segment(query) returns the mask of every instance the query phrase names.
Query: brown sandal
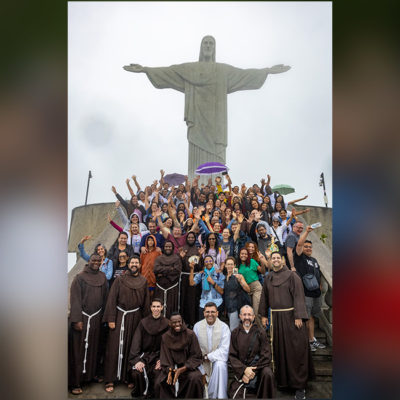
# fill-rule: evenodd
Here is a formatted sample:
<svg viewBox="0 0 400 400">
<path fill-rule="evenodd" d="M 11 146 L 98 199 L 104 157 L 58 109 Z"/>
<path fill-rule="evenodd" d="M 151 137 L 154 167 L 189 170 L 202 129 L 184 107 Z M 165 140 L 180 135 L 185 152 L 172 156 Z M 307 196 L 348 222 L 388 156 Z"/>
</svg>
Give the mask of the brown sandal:
<svg viewBox="0 0 400 400">
<path fill-rule="evenodd" d="M 105 391 L 108 393 L 113 393 L 114 391 L 114 384 L 112 383 L 109 383 L 105 384 Z"/>
</svg>

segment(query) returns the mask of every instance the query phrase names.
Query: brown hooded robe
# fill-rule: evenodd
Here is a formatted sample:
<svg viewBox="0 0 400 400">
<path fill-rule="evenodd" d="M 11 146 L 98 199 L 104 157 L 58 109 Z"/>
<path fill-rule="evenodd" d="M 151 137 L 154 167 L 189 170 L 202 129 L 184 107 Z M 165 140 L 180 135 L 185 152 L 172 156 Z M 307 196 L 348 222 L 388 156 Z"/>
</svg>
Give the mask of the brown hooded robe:
<svg viewBox="0 0 400 400">
<path fill-rule="evenodd" d="M 156 363 L 160 358 L 161 336 L 168 330 L 169 324 L 169 320 L 161 316 L 157 320 L 150 315 L 140 321 L 133 338 L 129 356 L 129 367 L 132 371 L 132 377 L 134 385 L 133 391 L 137 397 L 145 395 L 151 398 L 160 398 L 160 393 L 154 393 L 154 382 L 162 370 L 155 370 Z M 146 382 L 144 372 L 140 372 L 135 369 L 131 369 L 140 361 L 145 364 L 146 374 L 149 380 L 147 391 L 146 390 Z"/>
<path fill-rule="evenodd" d="M 229 398 L 236 398 L 251 397 L 247 394 L 255 394 L 256 398 L 275 398 L 275 387 L 274 376 L 270 367 L 271 357 L 269 342 L 266 333 L 254 323 L 247 334 L 242 325 L 233 330 L 231 336 L 231 342 L 229 354 L 229 361 L 234 372 L 235 377 L 230 386 L 229 391 Z M 256 393 L 250 393 L 252 390 L 245 388 L 244 382 L 240 382 L 247 366 L 256 366 L 257 378 Z"/>
<path fill-rule="evenodd" d="M 182 270 L 182 265 L 180 256 L 176 254 L 169 255 L 163 254 L 156 258 L 154 265 L 154 273 L 156 277 L 156 283 L 164 289 L 170 289 L 166 292 L 157 286 L 155 292 L 154 297 L 160 298 L 164 304 L 164 317 L 169 318 L 172 312 L 178 311 L 179 284 L 180 274 Z M 167 302 L 164 302 L 165 298 Z"/>
<path fill-rule="evenodd" d="M 107 343 L 104 370 L 104 379 L 106 383 L 117 381 L 118 360 L 119 354 L 120 334 L 123 312 L 116 308 L 117 306 L 126 311 L 138 308 L 138 311 L 127 313 L 124 320 L 123 345 L 123 355 L 121 373 L 121 381 L 128 381 L 130 374 L 128 374 L 128 360 L 130 348 L 133 336 L 138 325 L 143 316 L 149 314 L 149 295 L 147 285 L 147 279 L 140 275 L 134 277 L 129 269 L 124 275 L 117 277 L 112 286 L 109 294 L 103 319 L 104 322 L 115 322 L 116 325 L 115 329 L 110 329 Z"/>
<path fill-rule="evenodd" d="M 177 394 L 177 398 L 203 398 L 203 390 L 202 375 L 198 368 L 202 362 L 202 353 L 196 336 L 192 330 L 187 329 L 183 322 L 181 332 L 177 333 L 170 328 L 167 332 L 162 335 L 160 358 L 162 371 L 159 376 L 155 384 L 155 391 L 160 393 L 160 398 L 175 398 L 175 386 L 167 384 L 168 371 L 171 368 L 186 366 L 187 370 L 179 376 L 179 390 Z"/>
<path fill-rule="evenodd" d="M 189 275 L 190 271 L 188 259 L 194 255 L 198 256 L 200 258 L 198 249 L 195 244 L 192 247 L 187 244 L 182 248 L 186 251 L 186 255 L 182 259 L 181 289 L 180 304 L 180 310 L 184 321 L 189 327 L 193 327 L 195 323 L 199 320 L 198 312 L 201 292 L 201 285 L 194 286 L 190 286 L 189 281 Z M 200 267 L 197 263 L 194 268 L 194 273 L 202 271 Z"/>
<path fill-rule="evenodd" d="M 305 301 L 303 285 L 297 273 L 290 270 L 284 265 L 281 270 L 277 272 L 271 270 L 264 280 L 259 309 L 260 316 L 268 317 L 268 308 L 275 309 L 286 309 L 294 307 L 293 311 L 272 312 L 273 318 L 273 347 L 275 370 L 275 376 L 279 387 L 290 387 L 294 389 L 304 389 L 308 380 L 314 377 L 314 372 L 312 360 L 308 342 L 308 335 L 305 322 L 308 318 L 305 305 Z M 303 319 L 303 325 L 300 330 L 295 325 L 295 319 Z"/>
<path fill-rule="evenodd" d="M 106 302 L 108 287 L 107 280 L 104 273 L 100 271 L 93 271 L 87 264 L 83 271 L 76 275 L 71 285 L 70 292 L 70 315 L 69 319 L 70 325 L 77 322 L 83 322 L 83 331 L 78 331 L 71 327 L 69 337 L 69 384 L 71 388 L 79 387 L 83 381 L 90 381 L 95 377 L 98 358 L 98 352 L 101 328 L 101 322 Z M 83 372 L 86 338 L 89 317 L 82 313 L 92 315 L 101 309 L 101 311 L 90 319 L 90 326 L 88 338 L 88 344 L 85 367 L 86 373 Z"/>
</svg>

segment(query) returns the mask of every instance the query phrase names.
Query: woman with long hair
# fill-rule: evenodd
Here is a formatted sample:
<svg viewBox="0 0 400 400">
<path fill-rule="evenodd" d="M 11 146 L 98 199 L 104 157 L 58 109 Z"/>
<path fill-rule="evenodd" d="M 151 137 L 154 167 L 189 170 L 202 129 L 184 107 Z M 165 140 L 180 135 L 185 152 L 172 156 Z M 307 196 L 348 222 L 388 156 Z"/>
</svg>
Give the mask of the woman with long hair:
<svg viewBox="0 0 400 400">
<path fill-rule="evenodd" d="M 217 268 L 222 271 L 224 267 L 226 256 L 225 251 L 221 248 L 217 234 L 211 231 L 206 237 L 205 246 L 199 251 L 203 253 L 203 260 L 207 255 L 211 255 L 214 258 Z"/>
<path fill-rule="evenodd" d="M 107 249 L 100 242 L 95 246 L 94 253 L 101 257 L 101 264 L 99 270 L 105 273 L 106 277 L 109 282 L 112 277 L 113 273 L 113 260 L 107 257 Z M 84 242 L 92 238 L 90 235 L 88 236 L 84 236 L 79 243 L 78 248 L 80 252 L 80 256 L 86 261 L 89 262 L 90 256 L 86 252 L 84 246 Z"/>
<path fill-rule="evenodd" d="M 228 315 L 230 330 L 232 331 L 239 326 L 239 312 L 241 307 L 245 305 L 251 305 L 251 301 L 248 293 L 250 293 L 250 288 L 242 275 L 238 273 L 236 266 L 236 259 L 230 255 L 226 260 L 225 264 L 226 276 L 224 288 L 224 297 L 225 309 Z"/>
<path fill-rule="evenodd" d="M 262 286 L 259 280 L 258 273 L 262 273 L 263 269 L 250 255 L 246 248 L 242 248 L 239 253 L 239 263 L 240 263 L 238 272 L 243 276 L 246 282 L 250 288 L 250 295 L 254 312 L 256 319 L 257 324 L 261 327 L 261 322 L 258 316 L 258 311 L 260 299 L 261 298 Z"/>
</svg>

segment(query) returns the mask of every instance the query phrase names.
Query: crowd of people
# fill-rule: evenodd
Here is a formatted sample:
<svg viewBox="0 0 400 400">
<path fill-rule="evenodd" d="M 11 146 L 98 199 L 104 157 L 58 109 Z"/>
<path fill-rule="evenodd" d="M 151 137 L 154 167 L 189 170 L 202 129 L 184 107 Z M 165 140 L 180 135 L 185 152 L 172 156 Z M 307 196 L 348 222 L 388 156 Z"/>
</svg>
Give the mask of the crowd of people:
<svg viewBox="0 0 400 400">
<path fill-rule="evenodd" d="M 83 382 L 104 382 L 106 391 L 112 393 L 116 383 L 125 383 L 131 388 L 133 397 L 162 398 L 236 398 L 241 397 L 274 398 L 276 386 L 293 388 L 297 399 L 304 399 L 307 381 L 313 377 L 312 352 L 325 346 L 314 338 L 314 321 L 321 309 L 321 273 L 317 260 L 312 257 L 312 243 L 307 237 L 313 229 L 309 226 L 305 229 L 298 216 L 309 211 L 288 210 L 288 205 L 304 200 L 308 196 L 288 202 L 270 187 L 270 176 L 248 188 L 244 185 L 234 187 L 228 173 L 200 185 L 199 178 L 174 186 L 165 181 L 162 169 L 161 178 L 142 190 L 136 176 L 132 176 L 137 192 L 126 179 L 131 198 L 127 201 L 112 187 L 116 199 L 115 208 L 122 222 L 121 226 L 108 214 L 109 223 L 119 232 L 117 240 L 108 251 L 100 242 L 89 257 L 84 244 L 91 236 L 84 236 L 78 246 L 81 257 L 88 262 L 82 272 L 76 275 L 71 285 L 69 327 L 69 386 L 72 394 L 81 395 Z M 232 369 L 235 378 L 228 385 L 228 364 Z"/>
</svg>

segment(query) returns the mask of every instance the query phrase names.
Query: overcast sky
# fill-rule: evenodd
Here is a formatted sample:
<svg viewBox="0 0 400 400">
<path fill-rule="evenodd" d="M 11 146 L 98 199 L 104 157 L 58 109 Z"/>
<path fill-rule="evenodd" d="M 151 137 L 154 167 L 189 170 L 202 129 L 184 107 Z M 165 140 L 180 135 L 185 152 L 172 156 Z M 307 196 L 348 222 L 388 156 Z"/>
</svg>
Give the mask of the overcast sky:
<svg viewBox="0 0 400 400">
<path fill-rule="evenodd" d="M 258 183 L 268 172 L 272 178 L 271 185 L 289 184 L 296 188 L 296 193 L 286 196 L 288 201 L 309 194 L 304 204 L 323 206 L 323 193 L 319 183 L 320 173 L 324 171 L 329 205 L 332 204 L 332 44 L 331 2 L 200 2 L 131 2 L 69 2 L 68 56 L 68 97 L 69 217 L 73 208 L 84 204 L 88 172 L 92 171 L 88 203 L 106 202 L 116 200 L 110 189 L 113 184 L 123 196 L 129 196 L 124 180 L 135 173 L 143 186 L 159 178 L 159 171 L 187 173 L 188 147 L 184 115 L 184 95 L 172 89 L 155 89 L 145 75 L 123 71 L 123 66 L 132 63 L 155 67 L 197 61 L 202 37 L 209 34 L 216 38 L 216 61 L 242 68 L 262 68 L 280 64 L 289 65 L 293 68 L 284 74 L 270 75 L 260 90 L 238 92 L 228 95 L 228 135 L 227 162 L 234 185 Z"/>
</svg>

